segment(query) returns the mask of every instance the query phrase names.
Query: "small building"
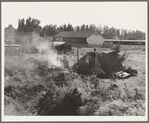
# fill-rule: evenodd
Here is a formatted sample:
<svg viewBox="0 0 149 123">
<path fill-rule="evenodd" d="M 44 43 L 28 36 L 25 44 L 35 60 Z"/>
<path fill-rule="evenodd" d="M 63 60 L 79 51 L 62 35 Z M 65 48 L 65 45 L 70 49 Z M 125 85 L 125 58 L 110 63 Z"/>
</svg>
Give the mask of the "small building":
<svg viewBox="0 0 149 123">
<path fill-rule="evenodd" d="M 16 32 L 15 28 L 11 25 L 9 25 L 9 26 L 5 28 L 5 43 L 7 44 L 11 43 L 15 43 L 15 38 Z"/>
<path fill-rule="evenodd" d="M 104 46 L 107 47 L 111 47 L 115 44 L 119 44 L 128 45 L 145 45 L 145 40 L 124 40 L 110 39 L 105 39 Z"/>
<path fill-rule="evenodd" d="M 98 44 L 99 45 L 103 45 L 104 41 L 104 39 L 100 34 L 99 32 L 93 31 L 65 31 L 61 32 L 53 37 L 53 41 L 56 41 L 67 42 L 71 44 L 73 46 L 75 45 L 84 46 L 93 45 L 91 44 L 96 45 Z"/>
</svg>

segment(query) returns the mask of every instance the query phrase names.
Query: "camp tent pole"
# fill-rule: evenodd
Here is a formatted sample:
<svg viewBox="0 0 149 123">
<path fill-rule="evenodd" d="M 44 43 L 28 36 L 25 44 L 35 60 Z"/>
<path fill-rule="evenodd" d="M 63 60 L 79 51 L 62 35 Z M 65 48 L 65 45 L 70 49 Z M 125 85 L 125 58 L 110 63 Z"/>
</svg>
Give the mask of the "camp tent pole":
<svg viewBox="0 0 149 123">
<path fill-rule="evenodd" d="M 79 49 L 77 47 L 77 61 L 79 64 Z"/>
<path fill-rule="evenodd" d="M 94 53 L 96 53 L 96 48 L 94 48 Z"/>
<path fill-rule="evenodd" d="M 77 72 L 78 74 L 79 62 L 79 50 L 77 46 Z"/>
<path fill-rule="evenodd" d="M 58 65 L 58 51 L 57 53 L 57 67 Z"/>
</svg>

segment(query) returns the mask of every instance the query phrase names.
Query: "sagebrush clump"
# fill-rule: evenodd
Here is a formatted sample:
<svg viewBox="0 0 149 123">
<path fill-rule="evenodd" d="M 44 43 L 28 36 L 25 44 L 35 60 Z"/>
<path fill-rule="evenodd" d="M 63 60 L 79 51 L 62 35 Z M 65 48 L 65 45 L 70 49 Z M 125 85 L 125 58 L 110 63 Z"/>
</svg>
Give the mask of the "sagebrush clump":
<svg viewBox="0 0 149 123">
<path fill-rule="evenodd" d="M 121 45 L 119 44 L 116 45 L 111 48 L 111 50 L 117 53 L 118 55 L 118 57 L 121 63 L 125 61 L 128 56 L 126 53 L 126 50 L 123 54 L 119 54 L 122 50 Z"/>
<path fill-rule="evenodd" d="M 79 107 L 83 105 L 83 101 L 81 97 L 81 92 L 80 94 L 76 88 L 75 88 L 69 91 L 66 91 L 62 96 L 61 90 L 57 91 L 54 95 L 50 89 L 45 95 L 44 94 L 42 98 L 40 98 L 36 107 L 38 111 L 37 114 L 40 115 L 75 115 L 79 114 L 77 112 L 79 108 Z"/>
</svg>

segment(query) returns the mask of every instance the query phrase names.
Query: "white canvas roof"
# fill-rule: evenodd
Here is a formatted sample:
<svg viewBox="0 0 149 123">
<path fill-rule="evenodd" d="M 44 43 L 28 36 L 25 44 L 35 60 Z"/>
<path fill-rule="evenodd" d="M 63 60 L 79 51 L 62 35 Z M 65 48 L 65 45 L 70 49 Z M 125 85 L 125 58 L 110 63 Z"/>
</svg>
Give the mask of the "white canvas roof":
<svg viewBox="0 0 149 123">
<path fill-rule="evenodd" d="M 53 42 L 53 46 L 59 46 L 64 44 L 66 42 Z"/>
</svg>

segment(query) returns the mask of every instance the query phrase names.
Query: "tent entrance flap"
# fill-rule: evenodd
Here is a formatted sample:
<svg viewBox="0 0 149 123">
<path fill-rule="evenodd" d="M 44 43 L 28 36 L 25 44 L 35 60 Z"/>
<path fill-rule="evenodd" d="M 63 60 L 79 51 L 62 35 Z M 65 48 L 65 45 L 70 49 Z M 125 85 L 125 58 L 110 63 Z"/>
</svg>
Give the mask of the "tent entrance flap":
<svg viewBox="0 0 149 123">
<path fill-rule="evenodd" d="M 116 72 L 121 71 L 125 70 L 124 69 L 120 61 L 117 56 L 117 53 L 115 52 L 109 52 L 111 53 L 106 53 L 98 55 L 99 57 L 98 56 L 101 65 L 103 69 L 106 73 Z"/>
<path fill-rule="evenodd" d="M 96 74 L 105 74 L 105 73 L 101 66 L 100 62 L 99 61 L 97 56 L 95 59 L 95 69 L 94 70 Z"/>
</svg>

